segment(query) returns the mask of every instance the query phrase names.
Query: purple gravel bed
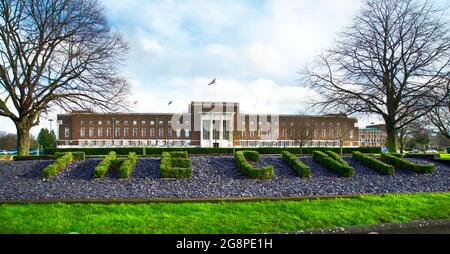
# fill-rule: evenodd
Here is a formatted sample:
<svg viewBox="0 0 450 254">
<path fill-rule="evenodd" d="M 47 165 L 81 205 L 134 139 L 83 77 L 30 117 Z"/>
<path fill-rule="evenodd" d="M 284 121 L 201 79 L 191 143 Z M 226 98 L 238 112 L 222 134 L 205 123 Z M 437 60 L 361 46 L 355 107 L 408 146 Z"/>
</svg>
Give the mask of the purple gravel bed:
<svg viewBox="0 0 450 254">
<path fill-rule="evenodd" d="M 261 161 L 254 166 L 274 165 L 275 175 L 272 180 L 257 180 L 249 179 L 242 175 L 236 166 L 233 157 L 217 156 L 196 156 L 191 158 L 193 163 L 193 179 L 159 179 L 159 158 L 153 158 L 139 159 L 130 179 L 118 179 L 116 172 L 110 172 L 104 179 L 93 179 L 93 169 L 99 163 L 101 159 L 88 159 L 83 162 L 78 162 L 65 169 L 57 176 L 49 180 L 43 180 L 42 175 L 42 169 L 52 161 L 32 161 L 0 162 L 0 200 L 43 199 L 82 198 L 141 198 L 164 197 L 193 198 L 220 197 L 270 197 L 289 196 L 379 193 L 436 192 L 450 191 L 450 168 L 444 164 L 436 163 L 436 172 L 428 175 L 422 175 L 397 169 L 394 176 L 381 175 L 349 157 L 345 158 L 356 171 L 356 176 L 349 178 L 340 177 L 334 173 L 327 170 L 307 156 L 299 159 L 311 167 L 313 176 L 309 179 L 303 179 L 297 176 L 285 163 L 280 156 L 261 156 Z M 425 164 L 431 162 L 423 159 L 411 159 L 416 162 Z"/>
</svg>

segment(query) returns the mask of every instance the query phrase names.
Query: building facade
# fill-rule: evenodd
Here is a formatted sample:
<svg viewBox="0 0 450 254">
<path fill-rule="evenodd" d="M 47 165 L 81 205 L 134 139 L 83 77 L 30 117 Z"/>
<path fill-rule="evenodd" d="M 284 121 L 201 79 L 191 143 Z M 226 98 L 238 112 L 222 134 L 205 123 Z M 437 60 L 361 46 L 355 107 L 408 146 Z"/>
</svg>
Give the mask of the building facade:
<svg viewBox="0 0 450 254">
<path fill-rule="evenodd" d="M 349 117 L 343 114 L 334 114 L 318 116 L 296 115 L 279 115 L 245 114 L 240 113 L 239 103 L 225 102 L 192 102 L 188 108 L 188 112 L 179 114 L 175 113 L 166 114 L 154 113 L 97 113 L 85 111 L 76 111 L 69 114 L 58 114 L 58 147 L 133 147 L 140 146 L 163 147 L 190 147 L 251 147 L 273 147 L 318 146 L 338 147 L 342 143 L 344 147 L 360 147 L 359 131 L 357 125 L 357 119 Z"/>
<path fill-rule="evenodd" d="M 383 148 L 386 147 L 386 139 L 387 135 L 385 127 L 385 125 L 381 124 L 377 124 L 379 125 L 370 125 L 365 127 L 367 128 L 363 128 L 359 129 L 360 145 L 360 146 L 365 147 L 379 147 Z"/>
</svg>

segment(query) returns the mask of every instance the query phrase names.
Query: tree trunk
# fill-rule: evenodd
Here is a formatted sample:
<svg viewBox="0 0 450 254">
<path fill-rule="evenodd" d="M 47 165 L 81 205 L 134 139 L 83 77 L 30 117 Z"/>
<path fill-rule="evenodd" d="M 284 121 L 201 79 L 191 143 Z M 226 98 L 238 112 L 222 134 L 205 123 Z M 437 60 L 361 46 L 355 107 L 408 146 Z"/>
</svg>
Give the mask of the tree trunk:
<svg viewBox="0 0 450 254">
<path fill-rule="evenodd" d="M 404 147 L 404 139 L 405 133 L 403 129 L 401 129 L 400 132 L 400 136 L 399 140 L 400 144 L 400 153 L 402 153 L 403 155 Z"/>
<path fill-rule="evenodd" d="M 30 138 L 31 120 L 28 118 L 23 118 L 22 120 L 16 121 L 15 122 L 17 133 L 17 145 L 18 155 L 21 156 L 25 156 L 29 155 L 30 145 Z"/>
<path fill-rule="evenodd" d="M 386 145 L 389 152 L 393 153 L 397 152 L 397 132 L 396 132 L 394 124 L 392 123 L 387 122 L 386 125 L 386 130 L 387 134 Z"/>
</svg>

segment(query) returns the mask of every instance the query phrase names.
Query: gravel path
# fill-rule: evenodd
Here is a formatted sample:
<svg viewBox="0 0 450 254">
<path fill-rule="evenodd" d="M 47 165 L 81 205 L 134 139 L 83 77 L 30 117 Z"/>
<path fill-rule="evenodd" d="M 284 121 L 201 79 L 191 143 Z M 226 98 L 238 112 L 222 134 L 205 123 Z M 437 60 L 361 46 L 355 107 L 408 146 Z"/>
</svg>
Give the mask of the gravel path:
<svg viewBox="0 0 450 254">
<path fill-rule="evenodd" d="M 0 200 L 67 198 L 134 198 L 169 197 L 192 198 L 215 197 L 251 197 L 264 196 L 268 197 L 337 194 L 388 193 L 450 191 L 450 167 L 436 162 L 437 169 L 435 173 L 428 175 L 421 175 L 414 173 L 397 170 L 394 176 L 385 176 L 369 169 L 351 158 L 344 158 L 356 169 L 356 175 L 351 178 L 340 177 L 315 162 L 309 156 L 300 159 L 311 167 L 313 177 L 309 179 L 303 179 L 297 176 L 284 162 L 280 156 L 261 156 L 261 161 L 256 166 L 273 165 L 275 169 L 275 177 L 270 180 L 254 180 L 245 178 L 235 165 L 233 157 L 206 156 L 197 156 L 191 158 L 193 162 L 193 179 L 159 179 L 159 158 L 139 159 L 130 179 L 118 179 L 116 173 L 111 172 L 103 179 L 97 180 L 93 179 L 93 169 L 99 163 L 101 159 L 88 159 L 83 162 L 77 162 L 50 180 L 43 180 L 41 176 L 42 169 L 52 161 L 34 161 L 0 162 Z M 415 162 L 428 163 L 428 161 L 414 158 Z"/>
</svg>

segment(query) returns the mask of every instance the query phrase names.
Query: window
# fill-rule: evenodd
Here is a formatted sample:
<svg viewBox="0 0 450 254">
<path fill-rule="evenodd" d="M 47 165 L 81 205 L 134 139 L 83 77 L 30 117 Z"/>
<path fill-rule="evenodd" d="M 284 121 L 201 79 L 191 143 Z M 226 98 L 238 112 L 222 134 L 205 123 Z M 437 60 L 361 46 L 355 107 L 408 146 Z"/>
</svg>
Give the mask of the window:
<svg viewBox="0 0 450 254">
<path fill-rule="evenodd" d="M 155 137 L 155 128 L 151 128 L 150 131 L 150 137 Z"/>
<path fill-rule="evenodd" d="M 107 128 L 107 138 L 110 138 L 111 136 L 111 128 Z"/>
<path fill-rule="evenodd" d="M 120 137 L 120 128 L 116 128 L 115 131 L 115 137 Z"/>
<path fill-rule="evenodd" d="M 220 138 L 220 131 L 215 129 L 213 129 L 213 139 L 217 139 L 216 140 Z"/>
<path fill-rule="evenodd" d="M 244 127 L 241 132 L 241 137 L 244 138 L 246 137 L 246 130 Z"/>
<path fill-rule="evenodd" d="M 100 119 L 98 122 L 98 125 L 102 125 L 103 123 Z"/>
<path fill-rule="evenodd" d="M 111 125 L 111 121 L 109 119 L 107 122 L 107 125 Z"/>
<path fill-rule="evenodd" d="M 173 131 L 170 127 L 170 129 L 168 129 L 168 137 L 171 138 L 172 136 Z"/>
<path fill-rule="evenodd" d="M 229 121 L 223 121 L 223 139 L 229 140 L 230 138 L 230 131 L 228 129 L 230 124 Z"/>
<path fill-rule="evenodd" d="M 326 138 L 326 129 L 323 129 L 322 132 L 322 138 Z"/>
<path fill-rule="evenodd" d="M 334 131 L 332 128 L 329 133 L 330 138 L 334 138 Z"/>
<path fill-rule="evenodd" d="M 146 124 L 146 121 L 142 121 L 141 124 L 144 125 Z"/>
<path fill-rule="evenodd" d="M 138 129 L 137 128 L 133 128 L 132 131 L 132 135 L 133 137 L 137 137 Z"/>
<path fill-rule="evenodd" d="M 146 128 L 142 128 L 141 131 L 141 135 L 142 137 L 146 137 Z"/>
<path fill-rule="evenodd" d="M 163 125 L 164 123 L 164 121 L 160 120 L 159 123 L 159 125 Z"/>
<path fill-rule="evenodd" d="M 84 122 L 86 121 L 82 120 L 80 122 L 81 125 L 84 125 L 86 123 Z"/>
<path fill-rule="evenodd" d="M 188 138 L 189 138 L 190 134 L 190 130 L 185 130 L 185 137 Z"/>
<path fill-rule="evenodd" d="M 129 135 L 129 128 L 124 128 L 124 137 L 128 137 Z"/>
<path fill-rule="evenodd" d="M 253 138 L 254 136 L 254 130 L 250 130 L 249 134 L 250 138 Z"/>
<path fill-rule="evenodd" d="M 164 135 L 164 130 L 165 129 L 161 128 L 159 130 L 159 137 L 163 137 Z"/>
<path fill-rule="evenodd" d="M 128 125 L 129 123 L 126 119 L 124 122 L 124 125 Z"/>
<path fill-rule="evenodd" d="M 210 121 L 203 121 L 203 139 L 210 139 L 210 132 L 209 127 L 210 125 Z"/>
<path fill-rule="evenodd" d="M 89 137 L 92 137 L 90 138 L 94 137 L 94 128 L 89 128 Z"/>
<path fill-rule="evenodd" d="M 154 125 L 155 122 L 154 121 L 150 121 L 150 125 Z"/>
<path fill-rule="evenodd" d="M 137 125 L 137 121 L 133 121 L 133 125 Z"/>
<path fill-rule="evenodd" d="M 89 125 L 94 125 L 94 121 L 90 120 L 92 121 L 89 121 Z"/>
<path fill-rule="evenodd" d="M 115 123 L 115 125 L 119 125 L 120 123 L 120 121 L 116 120 Z"/>
<path fill-rule="evenodd" d="M 70 136 L 70 129 L 69 128 L 65 128 L 64 134 L 65 132 L 65 138 L 69 138 Z"/>
<path fill-rule="evenodd" d="M 319 131 L 317 128 L 314 132 L 313 137 L 316 138 L 318 137 Z"/>
<path fill-rule="evenodd" d="M 350 135 L 350 139 L 353 139 L 354 134 L 352 129 L 351 131 L 350 129 L 350 133 L 349 137 Z"/>
<path fill-rule="evenodd" d="M 99 138 L 103 136 L 103 129 L 102 128 L 98 128 L 98 136 Z"/>
<path fill-rule="evenodd" d="M 179 138 L 181 137 L 181 131 L 182 130 L 178 129 L 176 131 L 176 137 Z"/>
</svg>

